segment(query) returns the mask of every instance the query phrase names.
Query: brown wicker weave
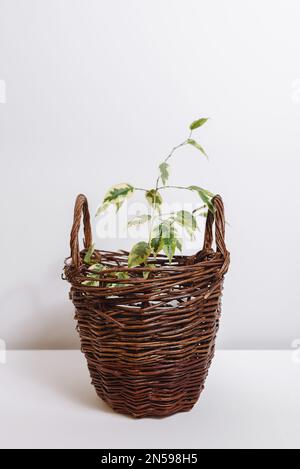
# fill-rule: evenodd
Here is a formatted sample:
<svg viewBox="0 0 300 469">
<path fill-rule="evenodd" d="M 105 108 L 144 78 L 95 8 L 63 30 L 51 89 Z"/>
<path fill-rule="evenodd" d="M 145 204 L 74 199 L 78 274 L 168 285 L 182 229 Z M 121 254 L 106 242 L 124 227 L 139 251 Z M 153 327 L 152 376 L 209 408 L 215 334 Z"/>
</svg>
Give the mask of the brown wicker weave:
<svg viewBox="0 0 300 469">
<path fill-rule="evenodd" d="M 177 412 L 190 410 L 197 401 L 202 390 L 214 352 L 215 339 L 219 324 L 223 278 L 229 266 L 229 255 L 224 242 L 225 225 L 223 204 L 220 196 L 214 196 L 215 218 L 210 212 L 207 218 L 203 249 L 193 256 L 175 256 L 171 265 L 165 256 L 160 255 L 149 260 L 154 266 L 146 280 L 142 274 L 150 268 L 137 267 L 129 269 L 127 265 L 128 253 L 100 251 L 95 253 L 101 263 L 107 266 L 105 277 L 98 286 L 88 286 L 81 283 L 87 280 L 87 267 L 82 260 L 87 248 L 92 244 L 92 238 L 87 199 L 84 195 L 79 195 L 76 200 L 70 243 L 72 256 L 65 261 L 65 276 L 71 284 L 70 296 L 75 306 L 82 351 L 85 355 L 93 384 L 98 395 L 116 411 L 136 417 L 164 417 Z M 117 281 L 119 285 L 112 287 L 107 285 L 115 281 L 114 272 L 127 271 L 130 275 L 129 279 Z M 78 237 L 82 212 L 84 225 L 84 250 L 80 252 Z M 216 251 L 212 249 L 214 217 L 215 227 Z"/>
</svg>

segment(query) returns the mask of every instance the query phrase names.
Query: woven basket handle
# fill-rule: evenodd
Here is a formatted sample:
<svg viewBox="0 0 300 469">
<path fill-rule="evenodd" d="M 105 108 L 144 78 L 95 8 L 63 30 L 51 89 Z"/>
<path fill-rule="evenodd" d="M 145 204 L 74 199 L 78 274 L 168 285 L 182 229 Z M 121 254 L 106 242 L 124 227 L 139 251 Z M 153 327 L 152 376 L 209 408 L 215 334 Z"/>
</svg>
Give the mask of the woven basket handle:
<svg viewBox="0 0 300 469">
<path fill-rule="evenodd" d="M 215 208 L 215 216 L 210 210 L 208 213 L 206 223 L 204 239 L 203 250 L 207 250 L 211 249 L 213 240 L 213 223 L 215 220 L 215 238 L 217 250 L 226 258 L 228 256 L 228 252 L 226 248 L 225 239 L 225 224 L 224 207 L 222 199 L 220 195 L 216 195 L 212 200 L 212 202 Z"/>
<path fill-rule="evenodd" d="M 81 262 L 78 236 L 81 222 L 81 217 L 83 213 L 84 239 L 84 247 L 87 248 L 92 244 L 92 234 L 90 220 L 90 216 L 87 199 L 84 194 L 79 194 L 76 199 L 75 203 L 74 212 L 73 224 L 70 236 L 70 245 L 72 261 L 73 265 L 78 268 L 80 266 Z"/>
</svg>

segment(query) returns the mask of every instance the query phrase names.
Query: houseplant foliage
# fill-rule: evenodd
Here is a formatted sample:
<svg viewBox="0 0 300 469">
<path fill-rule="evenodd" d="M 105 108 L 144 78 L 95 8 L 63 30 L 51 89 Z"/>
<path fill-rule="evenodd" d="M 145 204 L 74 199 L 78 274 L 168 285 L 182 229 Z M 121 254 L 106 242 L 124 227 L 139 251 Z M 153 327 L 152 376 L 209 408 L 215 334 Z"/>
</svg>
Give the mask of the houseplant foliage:
<svg viewBox="0 0 300 469">
<path fill-rule="evenodd" d="M 140 241 L 133 245 L 128 256 L 128 268 L 142 266 L 151 268 L 152 264 L 148 264 L 148 258 L 163 252 L 171 263 L 177 250 L 182 251 L 182 240 L 179 235 L 179 228 L 183 227 L 188 236 L 193 239 L 198 228 L 198 217 L 206 217 L 209 211 L 214 212 L 212 201 L 214 194 L 208 190 L 196 185 L 191 185 L 186 187 L 169 185 L 171 167 L 170 163 L 176 152 L 184 146 L 192 146 L 203 156 L 207 158 L 207 154 L 201 144 L 194 137 L 194 131 L 200 128 L 207 122 L 209 118 L 199 118 L 190 124 L 188 137 L 182 142 L 174 147 L 166 157 L 159 165 L 159 174 L 153 187 L 147 188 L 136 187 L 128 183 L 123 183 L 112 186 L 106 193 L 100 206 L 97 211 L 96 216 L 100 215 L 113 205 L 118 212 L 123 203 L 131 197 L 138 191 L 143 191 L 151 213 L 138 214 L 128 221 L 128 228 L 139 226 L 147 223 L 149 232 L 148 239 Z M 189 191 L 195 193 L 200 202 L 199 206 L 192 211 L 182 210 L 162 214 L 163 192 L 169 189 L 175 189 Z M 91 279 L 84 282 L 87 286 L 99 286 L 99 275 L 105 275 L 105 268 L 93 255 L 95 246 L 91 245 L 84 258 L 85 263 L 90 265 L 88 274 Z M 124 280 L 128 274 L 124 272 L 116 272 L 117 277 Z M 148 276 L 150 271 L 145 271 L 143 275 Z"/>
</svg>

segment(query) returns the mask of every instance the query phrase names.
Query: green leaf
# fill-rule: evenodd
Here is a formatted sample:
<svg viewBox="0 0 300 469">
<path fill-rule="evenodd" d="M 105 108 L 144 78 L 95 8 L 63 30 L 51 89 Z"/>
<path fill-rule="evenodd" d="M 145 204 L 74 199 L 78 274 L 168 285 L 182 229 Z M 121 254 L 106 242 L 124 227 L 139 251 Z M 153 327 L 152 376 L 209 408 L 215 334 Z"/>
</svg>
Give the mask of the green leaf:
<svg viewBox="0 0 300 469">
<path fill-rule="evenodd" d="M 146 279 L 148 278 L 151 272 L 151 270 L 147 270 L 149 271 L 144 271 L 143 274 L 143 278 Z M 156 267 L 152 264 L 145 264 L 146 267 L 150 269 L 154 269 Z"/>
<path fill-rule="evenodd" d="M 193 214 L 187 211 L 183 210 L 176 212 L 176 216 L 175 221 L 181 225 L 189 230 L 195 231 L 197 227 L 197 223 L 196 219 L 193 215 Z"/>
<path fill-rule="evenodd" d="M 116 272 L 115 275 L 118 279 L 122 280 L 129 279 L 129 274 L 126 272 Z M 121 283 L 110 283 L 106 285 L 108 286 L 106 287 L 123 287 L 128 286 L 131 284 Z"/>
<path fill-rule="evenodd" d="M 209 118 L 201 118 L 199 119 L 198 119 L 192 122 L 189 128 L 191 129 L 189 130 L 194 130 L 205 124 Z"/>
<path fill-rule="evenodd" d="M 210 199 L 214 197 L 214 194 L 206 189 L 204 189 L 198 186 L 193 185 L 191 186 L 190 186 L 186 189 L 193 190 L 194 190 L 202 194 L 208 198 L 210 198 Z"/>
<path fill-rule="evenodd" d="M 98 207 L 97 212 L 96 210 L 96 215 L 95 215 L 96 217 L 100 215 L 101 213 L 105 212 L 110 205 L 110 203 L 106 202 L 107 203 L 102 203 L 102 205 Z"/>
<path fill-rule="evenodd" d="M 118 279 L 128 279 L 129 277 L 129 276 L 128 272 L 116 272 L 116 275 Z"/>
<path fill-rule="evenodd" d="M 168 258 L 170 263 L 171 263 L 174 256 L 177 245 L 177 241 L 175 237 L 171 237 L 169 238 L 163 238 L 163 248 L 164 252 Z"/>
<path fill-rule="evenodd" d="M 176 240 L 176 245 L 177 249 L 181 250 L 179 251 L 182 252 L 182 240 L 178 238 Z"/>
<path fill-rule="evenodd" d="M 89 278 L 96 279 L 98 280 L 87 280 L 82 282 L 83 285 L 90 286 L 99 286 L 99 280 L 97 275 L 96 274 L 88 273 L 86 276 Z"/>
<path fill-rule="evenodd" d="M 173 219 L 168 219 L 159 224 L 153 229 L 152 238 L 150 244 L 152 251 L 156 254 L 163 249 L 164 243 L 164 239 L 168 239 L 175 236 L 175 229 L 173 225 Z"/>
<path fill-rule="evenodd" d="M 156 255 L 160 252 L 163 246 L 163 243 L 162 238 L 159 237 L 155 237 L 151 239 L 150 245 L 153 253 Z"/>
<path fill-rule="evenodd" d="M 92 264 L 88 269 L 89 272 L 92 272 L 85 275 L 89 278 L 93 279 L 95 280 L 87 280 L 82 282 L 83 285 L 92 286 L 99 286 L 99 279 L 100 281 L 99 275 L 98 275 L 101 271 L 107 269 L 105 268 L 107 267 L 100 263 L 94 263 L 96 264 Z"/>
<path fill-rule="evenodd" d="M 117 212 L 122 205 L 126 198 L 130 197 L 134 191 L 134 187 L 129 184 L 125 183 L 121 183 L 110 188 L 107 192 L 103 200 L 102 204 L 97 211 L 96 216 L 105 211 L 113 203 L 116 207 Z"/>
<path fill-rule="evenodd" d="M 170 219 L 165 220 L 154 228 L 153 232 L 153 236 L 150 243 L 152 250 L 155 255 L 162 250 L 163 250 L 166 255 L 171 263 L 177 247 L 181 252 L 182 248 L 182 244 L 181 240 L 178 236 L 176 229 L 174 225 L 174 219 L 170 218 Z"/>
<path fill-rule="evenodd" d="M 214 207 L 211 200 L 213 196 L 214 195 L 210 192 L 202 188 L 192 185 L 194 186 L 189 186 L 188 189 L 191 190 L 196 191 L 202 200 L 211 212 L 214 213 L 215 211 Z"/>
<path fill-rule="evenodd" d="M 106 265 L 105 267 L 104 265 L 100 263 L 96 263 L 92 265 L 87 269 L 92 272 L 98 273 L 106 269 Z"/>
<path fill-rule="evenodd" d="M 216 195 L 214 194 L 208 190 L 206 189 L 200 188 L 202 192 L 206 194 L 209 198 L 212 198 Z M 197 191 L 199 188 L 198 186 L 194 186 L 197 187 Z"/>
<path fill-rule="evenodd" d="M 145 195 L 147 200 L 151 207 L 152 205 L 156 210 L 160 211 L 160 207 L 162 203 L 162 198 L 159 192 L 155 189 L 150 189 L 152 190 L 147 191 Z"/>
<path fill-rule="evenodd" d="M 196 219 L 193 215 L 193 214 L 187 211 L 183 210 L 177 212 L 175 220 L 177 223 L 184 227 L 191 238 L 192 239 L 194 239 L 194 231 L 198 228 Z"/>
<path fill-rule="evenodd" d="M 162 233 L 161 225 L 157 225 L 153 230 L 152 238 L 150 242 L 150 246 L 152 250 L 152 251 L 155 255 L 161 250 L 163 246 Z"/>
<path fill-rule="evenodd" d="M 170 236 L 174 236 L 176 232 L 176 230 L 174 226 L 174 220 L 171 216 L 171 218 L 164 220 L 161 224 L 162 237 L 164 237 L 169 238 Z"/>
<path fill-rule="evenodd" d="M 145 215 L 139 215 L 135 217 L 128 222 L 128 227 L 138 226 L 145 223 L 151 219 L 151 216 L 149 215 L 143 214 Z"/>
<path fill-rule="evenodd" d="M 170 263 L 171 263 L 176 250 L 178 238 L 177 240 L 177 234 L 176 227 L 175 229 L 172 218 L 161 223 L 162 240 L 163 246 L 163 250 L 165 254 L 168 258 Z"/>
<path fill-rule="evenodd" d="M 84 262 L 88 264 L 92 263 L 91 262 L 91 257 L 94 251 L 94 244 L 90 245 L 84 257 Z"/>
<path fill-rule="evenodd" d="M 168 180 L 169 176 L 169 164 L 165 162 L 162 162 L 159 167 L 160 171 L 160 175 L 163 185 L 165 186 Z"/>
<path fill-rule="evenodd" d="M 188 138 L 187 143 L 193 146 L 202 152 L 202 154 L 204 154 L 208 159 L 208 156 L 205 151 L 203 147 L 198 143 L 194 140 L 193 139 L 189 139 Z"/>
<path fill-rule="evenodd" d="M 151 253 L 151 249 L 148 243 L 141 241 L 143 242 L 139 242 L 133 246 L 129 255 L 128 262 L 128 266 L 130 267 L 134 267 L 146 262 L 148 258 Z"/>
</svg>

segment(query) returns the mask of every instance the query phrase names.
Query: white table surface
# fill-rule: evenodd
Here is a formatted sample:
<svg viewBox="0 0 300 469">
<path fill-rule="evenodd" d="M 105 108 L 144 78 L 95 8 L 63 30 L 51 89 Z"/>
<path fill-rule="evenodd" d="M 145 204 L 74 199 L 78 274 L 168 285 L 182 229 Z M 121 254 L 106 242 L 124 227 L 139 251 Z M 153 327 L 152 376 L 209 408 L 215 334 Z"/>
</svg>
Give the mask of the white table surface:
<svg viewBox="0 0 300 469">
<path fill-rule="evenodd" d="M 136 420 L 114 413 L 97 397 L 91 384 L 84 357 L 79 351 L 8 351 L 6 364 L 0 364 L 0 448 L 205 448 L 300 448 L 300 363 L 292 359 L 292 351 L 217 351 L 206 382 L 206 387 L 198 403 L 191 412 L 178 414 L 164 419 L 146 419 Z"/>
</svg>

